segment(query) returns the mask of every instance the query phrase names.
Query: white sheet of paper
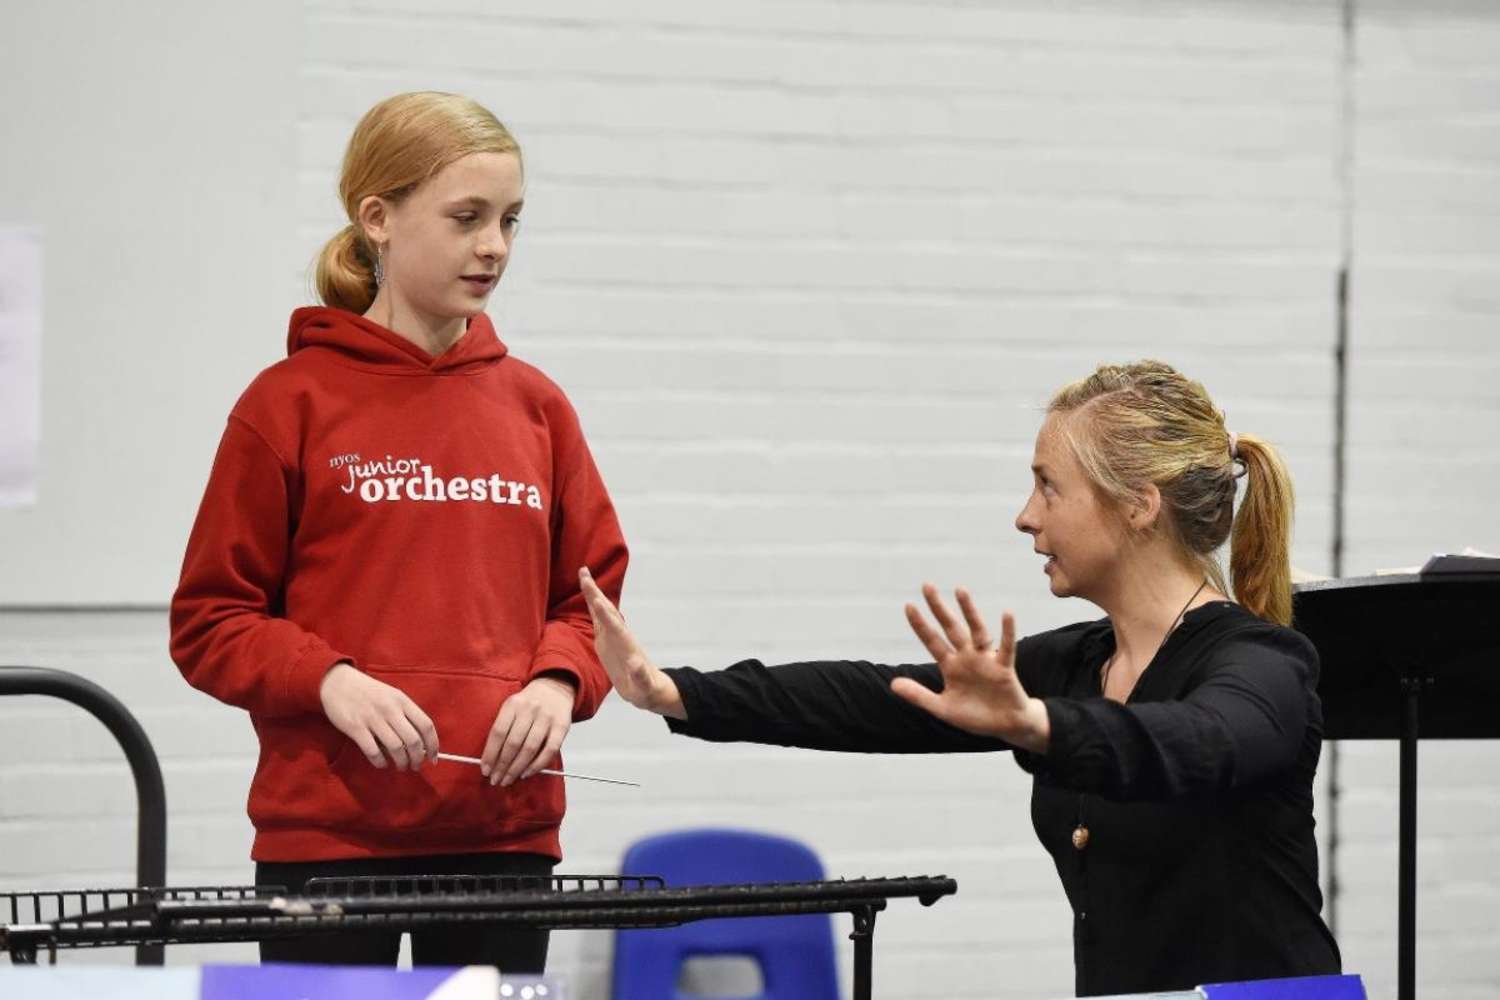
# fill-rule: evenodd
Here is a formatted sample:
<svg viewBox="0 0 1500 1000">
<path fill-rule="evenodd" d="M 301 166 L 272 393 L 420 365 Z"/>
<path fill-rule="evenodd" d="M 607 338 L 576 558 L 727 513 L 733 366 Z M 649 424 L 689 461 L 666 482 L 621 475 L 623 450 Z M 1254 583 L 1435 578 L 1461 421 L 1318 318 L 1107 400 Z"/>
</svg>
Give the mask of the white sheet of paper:
<svg viewBox="0 0 1500 1000">
<path fill-rule="evenodd" d="M 32 505 L 37 501 L 40 426 L 42 233 L 38 227 L 0 227 L 0 507 Z"/>
</svg>

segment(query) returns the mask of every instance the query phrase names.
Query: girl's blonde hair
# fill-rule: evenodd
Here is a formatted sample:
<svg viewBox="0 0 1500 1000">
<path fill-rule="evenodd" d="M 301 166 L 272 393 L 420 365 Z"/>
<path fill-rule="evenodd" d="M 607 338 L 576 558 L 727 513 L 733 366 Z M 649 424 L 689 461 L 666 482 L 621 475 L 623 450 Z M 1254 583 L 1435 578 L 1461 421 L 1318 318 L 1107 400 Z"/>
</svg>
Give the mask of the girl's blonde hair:
<svg viewBox="0 0 1500 1000">
<path fill-rule="evenodd" d="M 1231 537 L 1230 570 L 1234 598 L 1254 614 L 1278 624 L 1290 624 L 1292 613 L 1290 550 L 1294 495 L 1290 474 L 1274 447 L 1262 439 L 1242 433 L 1232 440 L 1221 413 L 1202 386 L 1162 362 L 1145 360 L 1131 365 L 1101 365 L 1092 375 L 1059 389 L 1048 405 L 1048 413 L 1067 416 L 1060 429 L 1101 497 L 1121 510 L 1148 484 L 1155 484 L 1163 499 L 1160 523 L 1220 591 L 1231 594 L 1214 553 Z M 1247 476 L 1246 492 L 1237 516 L 1234 512 L 1237 474 Z"/>
<path fill-rule="evenodd" d="M 485 152 L 521 155 L 519 145 L 503 124 L 489 110 L 465 96 L 431 91 L 400 94 L 384 100 L 372 107 L 356 126 L 344 156 L 338 192 L 350 222 L 324 246 L 316 263 L 315 286 L 322 303 L 357 313 L 365 313 L 376 295 L 375 251 L 358 223 L 359 206 L 364 199 L 375 194 L 396 204 L 445 167 L 468 154 Z"/>
</svg>

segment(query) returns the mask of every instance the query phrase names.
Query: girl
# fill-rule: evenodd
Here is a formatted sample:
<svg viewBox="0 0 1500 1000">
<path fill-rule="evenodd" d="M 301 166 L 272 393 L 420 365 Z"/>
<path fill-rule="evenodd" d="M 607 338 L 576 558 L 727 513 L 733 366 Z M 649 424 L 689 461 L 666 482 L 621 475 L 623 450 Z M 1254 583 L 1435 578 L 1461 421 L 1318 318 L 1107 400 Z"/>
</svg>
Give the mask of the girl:
<svg viewBox="0 0 1500 1000">
<path fill-rule="evenodd" d="M 575 569 L 587 564 L 613 597 L 622 585 L 628 554 L 612 507 L 567 398 L 544 374 L 509 355 L 482 309 L 509 261 L 523 203 L 521 149 L 493 114 L 466 97 L 430 92 L 398 95 L 373 107 L 356 126 L 344 159 L 339 191 L 350 222 L 322 251 L 315 281 L 324 304 L 291 314 L 287 359 L 260 373 L 232 410 L 192 533 L 171 611 L 171 655 L 192 685 L 249 712 L 261 746 L 249 800 L 257 881 L 297 892 L 313 876 L 420 874 L 549 874 L 558 857 L 564 794 L 561 778 L 536 773 L 553 764 L 571 723 L 591 717 L 608 690 Z M 542 972 L 547 933 L 464 926 L 414 934 L 412 959 L 419 964 L 494 963 L 511 972 Z M 395 964 L 399 934 L 363 932 L 263 943 L 264 960 Z M 440 740 L 445 749 L 483 758 L 482 767 L 436 760 Z"/>
<path fill-rule="evenodd" d="M 671 730 L 712 740 L 743 740 L 844 751 L 933 752 L 1008 749 L 1033 777 L 1032 821 L 1072 903 L 1077 992 L 1084 995 L 1187 989 L 1202 983 L 1337 972 L 1339 950 L 1321 918 L 1311 789 L 1322 740 L 1316 653 L 1290 623 L 1291 482 L 1273 447 L 1257 438 L 1230 434 L 1202 386 L 1159 362 L 1104 367 L 1055 394 L 1035 446 L 1033 490 L 1015 525 L 1032 539 L 1054 596 L 1080 596 L 1100 606 L 1106 617 L 1015 641 L 1013 619 L 1006 612 L 997 646 L 967 591 L 957 591 L 958 617 L 929 584 L 922 591 L 938 627 L 909 604 L 906 617 L 936 663 L 908 666 L 819 661 L 768 668 L 752 659 L 718 672 L 656 668 L 607 596 L 581 571 L 603 662 L 626 701 L 667 716 Z M 1233 602 L 1213 554 L 1232 535 Z M 1239 515 L 1232 512 L 1239 475 L 1249 477 Z"/>
</svg>

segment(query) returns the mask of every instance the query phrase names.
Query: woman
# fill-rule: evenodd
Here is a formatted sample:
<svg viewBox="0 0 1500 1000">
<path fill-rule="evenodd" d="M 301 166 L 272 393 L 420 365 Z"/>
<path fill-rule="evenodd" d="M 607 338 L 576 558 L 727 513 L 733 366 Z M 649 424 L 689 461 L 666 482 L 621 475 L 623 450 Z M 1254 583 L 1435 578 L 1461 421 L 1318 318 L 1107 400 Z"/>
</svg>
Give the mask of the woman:
<svg viewBox="0 0 1500 1000">
<path fill-rule="evenodd" d="M 411 92 L 380 102 L 356 126 L 344 160 L 340 191 L 350 222 L 323 250 L 316 273 L 322 307 L 296 309 L 291 318 L 287 359 L 260 373 L 231 412 L 187 550 L 171 614 L 171 655 L 192 685 L 248 711 L 261 743 L 250 795 L 257 882 L 300 890 L 310 877 L 415 874 L 549 875 L 558 857 L 564 791 L 560 777 L 536 773 L 554 762 L 571 723 L 591 716 L 608 690 L 574 569 L 590 565 L 613 596 L 621 587 L 628 557 L 617 520 L 570 404 L 555 383 L 508 353 L 483 310 L 510 257 L 523 203 L 520 147 L 490 111 L 458 95 Z M 418 964 L 494 963 L 509 972 L 541 972 L 547 955 L 547 932 L 464 927 L 414 934 L 413 957 Z M 264 943 L 263 960 L 395 964 L 400 934 L 365 932 Z M 444 748 L 484 760 L 480 768 L 436 759 L 440 736 Z"/>
<path fill-rule="evenodd" d="M 935 752 L 1010 749 L 1033 778 L 1032 823 L 1056 866 L 1073 909 L 1076 983 L 1079 995 L 1184 989 L 1203 983 L 1337 972 L 1338 948 L 1321 918 L 1311 789 L 1322 740 L 1316 653 L 1291 629 L 1289 542 L 1293 499 L 1290 478 L 1272 446 L 1256 438 L 1230 434 L 1203 387 L 1157 361 L 1102 368 L 1055 394 L 1035 446 L 1033 490 L 1015 525 L 1033 541 L 1054 596 L 1077 596 L 1097 604 L 1107 616 L 1015 641 L 1012 616 L 1005 613 L 997 645 L 967 592 L 958 590 L 956 616 L 930 585 L 922 589 L 936 627 L 913 605 L 905 609 L 910 625 L 936 662 L 912 667 L 817 661 L 768 668 L 751 659 L 719 672 L 656 668 L 586 569 L 581 571 L 601 657 L 623 698 L 666 717 L 671 730 L 711 740 L 743 740 L 844 751 Z M 1231 536 L 1232 602 L 1213 553 Z M 1247 477 L 1244 500 L 1235 516 L 1236 479 Z"/>
</svg>

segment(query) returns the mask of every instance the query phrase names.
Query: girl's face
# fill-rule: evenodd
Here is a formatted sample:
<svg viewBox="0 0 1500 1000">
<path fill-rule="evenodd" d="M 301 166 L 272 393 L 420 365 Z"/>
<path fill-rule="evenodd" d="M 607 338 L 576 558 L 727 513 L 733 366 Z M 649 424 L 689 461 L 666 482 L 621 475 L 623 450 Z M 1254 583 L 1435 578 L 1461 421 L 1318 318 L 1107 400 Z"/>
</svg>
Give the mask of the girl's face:
<svg viewBox="0 0 1500 1000">
<path fill-rule="evenodd" d="M 407 308 L 437 322 L 470 317 L 482 311 L 506 266 L 518 226 L 523 197 L 523 180 L 520 160 L 510 153 L 472 153 L 448 165 L 398 204 L 389 207 L 384 234 L 384 262 L 389 290 Z"/>
<path fill-rule="evenodd" d="M 1097 598 L 1118 565 L 1125 545 L 1119 517 L 1102 503 L 1059 428 L 1065 415 L 1049 414 L 1037 436 L 1032 467 L 1035 485 L 1016 521 L 1017 529 L 1032 536 L 1035 551 L 1047 557 L 1044 567 L 1053 595 Z"/>
</svg>

